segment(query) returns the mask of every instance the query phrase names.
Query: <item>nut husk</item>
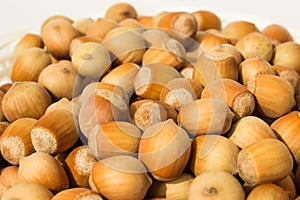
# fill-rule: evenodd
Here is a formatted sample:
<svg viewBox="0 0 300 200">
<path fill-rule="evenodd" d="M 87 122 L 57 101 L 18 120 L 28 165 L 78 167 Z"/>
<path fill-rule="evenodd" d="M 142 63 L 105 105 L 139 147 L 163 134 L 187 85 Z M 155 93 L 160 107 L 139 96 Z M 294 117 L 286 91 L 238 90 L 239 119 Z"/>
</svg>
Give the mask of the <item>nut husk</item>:
<svg viewBox="0 0 300 200">
<path fill-rule="evenodd" d="M 142 33 L 143 39 L 144 37 L 145 43 L 147 48 L 153 47 L 160 48 L 162 47 L 163 43 L 166 39 L 170 38 L 170 36 L 162 30 L 158 28 L 150 28 L 146 30 Z"/>
<path fill-rule="evenodd" d="M 136 19 L 131 18 L 128 18 L 124 19 L 117 24 L 121 27 L 125 27 L 133 29 L 137 29 L 135 30 L 142 32 L 145 30 L 143 24 L 142 24 Z"/>
<path fill-rule="evenodd" d="M 147 16 L 138 16 L 137 19 L 145 28 L 150 28 L 152 23 L 153 16 L 149 16 L 151 15 Z"/>
<path fill-rule="evenodd" d="M 5 121 L 0 121 L 0 137 L 2 135 L 5 130 L 10 124 L 9 122 Z"/>
<path fill-rule="evenodd" d="M 226 52 L 233 56 L 234 56 L 235 59 L 238 66 L 240 65 L 240 64 L 243 60 L 241 53 L 240 53 L 234 45 L 230 44 L 220 44 L 210 49 L 210 51 L 215 51 Z"/>
</svg>

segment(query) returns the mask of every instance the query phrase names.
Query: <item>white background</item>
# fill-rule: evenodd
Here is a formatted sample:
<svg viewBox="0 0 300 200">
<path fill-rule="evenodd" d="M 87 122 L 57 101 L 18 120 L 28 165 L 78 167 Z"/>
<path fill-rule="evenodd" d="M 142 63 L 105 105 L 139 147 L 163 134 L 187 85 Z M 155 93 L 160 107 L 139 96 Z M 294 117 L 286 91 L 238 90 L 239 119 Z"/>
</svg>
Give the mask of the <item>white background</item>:
<svg viewBox="0 0 300 200">
<path fill-rule="evenodd" d="M 214 12 L 225 20 L 238 19 L 242 19 L 257 20 L 258 26 L 263 26 L 269 23 L 276 23 L 286 26 L 289 30 L 297 35 L 300 33 L 300 27 L 299 0 L 284 0 L 280 1 L 268 0 L 147 0 L 132 0 L 126 1 L 133 4 L 140 15 L 147 14 L 152 15 L 164 10 L 169 11 L 182 11 L 209 10 Z M 95 18 L 104 16 L 105 10 L 111 5 L 122 0 L 40 0 L 0 0 L 0 38 L 15 32 L 21 32 L 33 30 L 37 30 L 43 21 L 49 16 L 57 14 L 65 15 L 75 20 L 80 18 L 89 17 Z"/>
</svg>

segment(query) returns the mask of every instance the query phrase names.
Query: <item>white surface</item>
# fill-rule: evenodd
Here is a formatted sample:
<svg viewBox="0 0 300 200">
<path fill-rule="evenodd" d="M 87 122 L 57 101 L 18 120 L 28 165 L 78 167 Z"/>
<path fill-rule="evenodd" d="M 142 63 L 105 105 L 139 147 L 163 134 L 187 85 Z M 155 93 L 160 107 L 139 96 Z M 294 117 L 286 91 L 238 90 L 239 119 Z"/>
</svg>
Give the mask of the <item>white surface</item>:
<svg viewBox="0 0 300 200">
<path fill-rule="evenodd" d="M 253 22 L 261 29 L 272 23 L 283 25 L 292 33 L 297 42 L 300 37 L 300 26 L 298 10 L 299 10 L 299 0 L 286 0 L 282 1 L 264 0 L 250 0 L 246 1 L 230 0 L 156 0 L 149 1 L 143 0 L 123 0 L 132 4 L 136 9 L 139 15 L 154 15 L 162 11 L 185 11 L 190 12 L 198 10 L 208 10 L 213 12 L 218 15 L 225 24 L 230 21 L 237 20 L 247 20 Z M 85 0 L 81 1 L 73 0 L 0 0 L 0 78 L 0 83 L 5 82 L 3 77 L 7 77 L 9 64 L 5 65 L 4 60 L 8 60 L 13 49 L 10 47 L 5 48 L 5 51 L 1 51 L 8 42 L 17 40 L 23 34 L 30 32 L 39 32 L 39 28 L 44 20 L 50 16 L 58 14 L 67 16 L 74 20 L 87 17 L 91 17 L 95 19 L 99 17 L 104 17 L 105 12 L 112 4 L 123 1 L 121 0 L 111 0 L 107 1 L 101 0 Z"/>
<path fill-rule="evenodd" d="M 133 3 L 140 15 L 147 14 L 154 14 L 163 10 L 192 11 L 203 9 L 210 10 L 221 16 L 229 16 L 233 15 L 240 19 L 265 19 L 266 22 L 277 23 L 285 26 L 290 30 L 294 32 L 300 32 L 299 11 L 299 0 L 286 0 L 282 1 L 264 0 L 249 0 L 247 1 L 229 0 L 159 0 L 145 1 L 147 0 L 131 0 L 126 2 Z M 51 15 L 58 14 L 69 16 L 71 18 L 76 19 L 84 17 L 103 17 L 105 11 L 110 5 L 123 0 L 111 0 L 107 1 L 101 0 L 84 0 L 82 1 L 70 0 L 0 0 L 0 21 L 1 29 L 0 36 L 8 34 L 12 32 L 27 31 L 39 27 L 44 20 Z"/>
</svg>

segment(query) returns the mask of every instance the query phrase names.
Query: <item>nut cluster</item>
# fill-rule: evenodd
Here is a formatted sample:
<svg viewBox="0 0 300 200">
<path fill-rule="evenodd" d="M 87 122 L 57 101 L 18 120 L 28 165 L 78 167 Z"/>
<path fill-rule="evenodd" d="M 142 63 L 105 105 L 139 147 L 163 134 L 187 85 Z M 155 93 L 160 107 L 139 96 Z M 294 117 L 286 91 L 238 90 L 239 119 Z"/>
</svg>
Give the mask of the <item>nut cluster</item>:
<svg viewBox="0 0 300 200">
<path fill-rule="evenodd" d="M 26 33 L 15 46 L 15 57 L 10 74 L 11 82 L 0 86 L 0 166 L 0 196 L 2 200 L 21 199 L 39 200 L 108 199 L 116 200 L 129 199 L 219 199 L 242 200 L 263 199 L 267 196 L 275 200 L 300 200 L 300 166 L 300 46 L 286 28 L 277 24 L 271 24 L 261 29 L 252 22 L 238 19 L 224 25 L 216 13 L 205 10 L 197 10 L 193 12 L 177 11 L 163 11 L 148 16 L 138 13 L 133 5 L 126 3 L 115 3 L 98 19 L 86 18 L 75 20 L 63 15 L 57 15 L 47 18 L 41 26 L 39 34 Z"/>
</svg>

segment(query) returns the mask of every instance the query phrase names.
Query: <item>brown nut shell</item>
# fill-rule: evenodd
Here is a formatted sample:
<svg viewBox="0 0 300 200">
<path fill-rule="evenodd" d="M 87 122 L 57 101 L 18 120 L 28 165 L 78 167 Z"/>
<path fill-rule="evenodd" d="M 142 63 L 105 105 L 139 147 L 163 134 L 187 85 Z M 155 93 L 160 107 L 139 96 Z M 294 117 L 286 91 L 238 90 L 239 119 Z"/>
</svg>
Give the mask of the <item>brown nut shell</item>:
<svg viewBox="0 0 300 200">
<path fill-rule="evenodd" d="M 223 136 L 217 135 L 200 135 L 193 140 L 191 154 L 189 162 L 189 167 L 195 176 L 197 176 L 204 172 L 209 171 L 215 170 L 216 171 L 220 170 L 225 171 L 231 174 L 237 174 L 237 167 L 236 163 L 239 150 L 237 146 L 227 138 Z"/>
<path fill-rule="evenodd" d="M 213 98 L 207 98 L 201 99 L 196 100 L 184 105 L 180 110 L 177 117 L 178 124 L 188 131 L 188 133 L 194 136 L 205 134 L 219 134 L 217 135 L 223 134 L 229 130 L 231 126 L 234 115 L 229 108 L 224 100 Z"/>
<path fill-rule="evenodd" d="M 132 118 L 133 122 L 139 129 L 144 130 L 155 123 L 162 122 L 168 119 L 172 119 L 176 122 L 177 113 L 175 109 L 168 104 L 161 101 L 156 100 L 144 99 L 145 100 L 140 100 L 136 101 L 131 104 L 130 103 L 129 111 Z"/>
<path fill-rule="evenodd" d="M 81 35 L 80 32 L 75 29 L 70 22 L 62 19 L 54 19 L 45 24 L 46 25 L 42 27 L 42 38 L 48 52 L 52 54 L 55 58 L 60 59 L 68 59 L 69 57 L 69 48 L 72 40 L 77 37 Z"/>
<path fill-rule="evenodd" d="M 64 162 L 64 167 L 69 179 L 70 185 L 70 187 L 80 187 L 89 188 L 89 185 L 88 180 L 91 173 L 92 167 L 93 164 L 97 162 L 97 161 L 92 154 L 90 150 L 87 146 L 82 145 L 75 148 L 68 154 Z"/>
<path fill-rule="evenodd" d="M 111 53 L 111 58 L 113 62 L 113 65 L 119 65 L 123 63 L 129 62 L 133 62 L 137 64 L 141 64 L 145 50 L 145 42 L 140 32 L 137 31 L 133 29 L 126 27 L 116 27 L 107 33 L 102 43 L 105 48 Z"/>
<path fill-rule="evenodd" d="M 47 52 L 43 49 L 37 47 L 33 47 L 23 51 L 23 53 L 16 58 L 15 62 L 14 62 L 10 72 L 10 76 L 11 80 L 15 82 L 18 81 L 37 81 L 41 71 L 51 64 L 51 60 L 50 57 Z"/>
<path fill-rule="evenodd" d="M 69 188 L 69 183 L 67 175 L 58 160 L 46 153 L 42 152 L 36 152 L 32 154 L 21 159 L 20 162 L 18 174 L 18 179 L 22 182 L 29 183 L 33 183 L 40 184 L 53 191 L 56 192 Z"/>
<path fill-rule="evenodd" d="M 282 78 L 274 75 L 263 74 L 261 75 L 257 75 L 248 81 L 247 87 L 249 91 L 253 93 L 256 99 L 256 107 L 259 113 L 264 116 L 271 118 L 277 118 L 291 111 L 291 109 L 295 106 L 294 91 L 293 87 L 289 82 Z"/>
<path fill-rule="evenodd" d="M 91 152 L 95 158 L 100 159 L 106 158 L 108 157 L 121 155 L 136 156 L 138 151 L 139 143 L 142 134 L 140 130 L 134 125 L 132 123 L 119 121 L 114 121 L 110 122 L 102 123 L 95 126 L 89 134 L 88 139 L 88 146 Z"/>
<path fill-rule="evenodd" d="M 31 200 L 51 200 L 53 196 L 53 193 L 48 189 L 44 186 L 40 184 L 32 183 L 21 183 L 17 184 L 8 189 L 4 194 L 1 199 L 5 200 L 18 199 L 24 199 L 24 197 L 25 197 Z"/>
<path fill-rule="evenodd" d="M 238 155 L 237 159 L 238 171 L 239 175 L 248 185 L 253 186 L 264 183 L 270 183 L 274 181 L 280 181 L 291 173 L 293 166 L 293 159 L 291 154 L 287 146 L 282 142 L 276 139 L 267 138 L 250 145 L 241 150 Z"/>
<path fill-rule="evenodd" d="M 253 32 L 257 32 L 259 31 L 256 25 L 253 23 L 249 21 L 241 20 L 236 20 L 238 21 L 233 21 L 228 23 L 222 30 L 222 33 L 226 36 L 232 39 L 233 43 L 235 41 L 237 41 L 246 35 Z"/>
<path fill-rule="evenodd" d="M 243 85 L 247 86 L 249 80 L 255 76 L 259 74 L 270 74 L 275 75 L 276 73 L 274 69 L 272 67 L 270 63 L 263 59 L 259 58 L 250 58 L 242 61 L 239 66 L 239 83 L 240 81 Z"/>
<path fill-rule="evenodd" d="M 1 137 L 1 148 L 0 148 L 3 158 L 13 165 L 18 165 L 20 160 L 20 159 L 33 153 L 35 150 L 32 143 L 30 134 L 33 127 L 37 120 L 32 118 L 20 118 L 13 122 L 6 128 Z"/>
<path fill-rule="evenodd" d="M 91 130 L 98 124 L 111 121 L 130 121 L 130 118 L 128 106 L 128 96 L 121 87 L 111 84 L 100 82 L 96 82 L 90 84 L 85 88 L 80 97 L 81 101 L 81 105 L 79 110 L 78 117 L 80 129 L 86 137 L 88 136 Z"/>
<path fill-rule="evenodd" d="M 128 97 L 131 97 L 134 92 L 134 80 L 136 76 L 140 69 L 139 65 L 136 64 L 131 62 L 129 62 L 120 65 L 108 72 L 101 80 L 101 82 L 106 83 L 113 84 L 119 86 L 124 89 L 125 92 L 127 93 Z"/>
<path fill-rule="evenodd" d="M 6 191 L 13 186 L 19 183 L 19 181 L 17 177 L 18 171 L 18 166 L 9 166 L 2 168 L 0 172 L 0 199 Z"/>
<path fill-rule="evenodd" d="M 77 73 L 74 68 L 71 62 L 66 60 L 64 61 L 60 61 L 57 63 L 49 65 L 44 69 L 41 72 L 38 79 L 38 82 L 46 88 L 52 97 L 55 101 L 59 100 L 63 98 L 66 98 L 70 100 L 72 99 L 75 93 L 74 92 L 73 94 L 75 85 L 77 78 Z"/>
<path fill-rule="evenodd" d="M 293 41 L 289 42 L 286 42 L 276 46 L 274 54 L 272 61 L 272 63 L 276 65 L 280 65 L 286 67 L 291 68 L 295 70 L 299 73 L 300 73 L 300 58 L 299 54 L 300 50 L 300 44 Z"/>
<path fill-rule="evenodd" d="M 235 46 L 241 53 L 244 59 L 251 58 L 261 58 L 269 62 L 272 60 L 274 51 L 273 45 L 271 41 L 268 37 L 263 34 L 259 32 L 255 32 L 247 34 L 243 37 L 237 42 Z"/>
<path fill-rule="evenodd" d="M 29 33 L 27 33 L 19 40 L 15 47 L 14 51 L 14 55 L 16 58 L 20 55 L 27 49 L 34 47 L 43 48 L 44 46 L 44 44 L 41 36 L 37 34 Z"/>
<path fill-rule="evenodd" d="M 161 28 L 165 29 L 167 33 L 169 33 L 171 36 L 176 38 L 180 40 L 180 41 L 184 40 L 185 37 L 194 37 L 197 31 L 197 23 L 196 19 L 191 13 L 183 12 L 170 12 L 165 14 L 160 18 L 160 19 L 158 23 L 158 27 Z"/>
<path fill-rule="evenodd" d="M 118 27 L 118 23 L 115 20 L 102 18 L 98 18 L 88 27 L 86 32 L 86 36 L 91 37 L 91 36 L 103 40 L 106 34 L 113 29 L 117 27 Z"/>
<path fill-rule="evenodd" d="M 168 104 L 174 108 L 174 109 L 179 110 L 185 104 L 200 98 L 203 88 L 198 82 L 192 79 L 186 78 L 175 78 L 167 83 L 163 88 L 160 93 L 160 101 L 161 101 Z"/>
<path fill-rule="evenodd" d="M 4 97 L 2 101 L 2 110 L 7 120 L 11 122 L 17 119 L 25 117 L 29 117 L 37 119 L 41 117 L 44 113 L 47 108 L 52 102 L 51 97 L 49 93 L 41 84 L 34 82 L 15 82 L 7 92 Z"/>
<path fill-rule="evenodd" d="M 300 163 L 300 149 L 298 144 L 297 146 L 297 144 L 300 139 L 299 134 L 297 134 L 300 130 L 300 112 L 298 111 L 293 111 L 277 119 L 271 124 L 271 128 L 275 131 L 288 147 L 290 150 L 294 158 L 297 163 Z"/>
<path fill-rule="evenodd" d="M 47 113 L 42 116 L 34 125 L 31 131 L 31 139 L 35 150 L 40 152 L 44 152 L 50 154 L 56 154 L 64 152 L 72 147 L 76 143 L 78 139 L 78 135 L 72 112 L 63 109 L 59 109 Z"/>
<path fill-rule="evenodd" d="M 135 93 L 139 96 L 146 99 L 151 99 L 158 100 L 160 95 L 161 89 L 172 79 L 181 77 L 181 74 L 175 69 L 174 68 L 167 65 L 159 64 L 155 63 L 153 64 L 143 65 L 136 76 L 134 81 Z"/>
<path fill-rule="evenodd" d="M 265 121 L 258 117 L 254 116 L 245 116 L 234 123 L 228 133 L 228 136 L 230 140 L 240 148 L 244 148 L 252 144 L 264 139 L 268 138 L 272 138 L 277 139 L 277 137 L 271 128 Z"/>
<path fill-rule="evenodd" d="M 243 85 L 238 82 L 231 79 L 219 79 L 209 83 L 204 89 L 201 94 L 201 98 L 217 98 L 225 101 L 227 104 L 231 109 L 235 115 L 235 120 L 251 115 L 253 113 L 255 106 L 255 100 L 253 94 L 248 90 L 246 86 Z"/>
<path fill-rule="evenodd" d="M 158 180 L 170 180 L 174 179 L 178 177 L 182 174 L 185 167 L 188 161 L 190 154 L 191 148 L 191 144 L 190 139 L 186 131 L 177 125 L 173 120 L 170 119 L 163 122 L 159 122 L 147 128 L 144 132 L 142 136 L 140 141 L 138 159 L 142 161 L 147 167 L 153 176 Z"/>
<path fill-rule="evenodd" d="M 282 43 L 292 41 L 294 40 L 291 34 L 284 26 L 277 24 L 271 24 L 263 28 L 262 33 L 273 40 L 278 41 L 276 42 Z"/>
<path fill-rule="evenodd" d="M 197 10 L 199 11 L 195 11 L 192 13 L 196 19 L 197 23 L 197 29 L 200 30 L 214 29 L 221 30 L 222 26 L 221 19 L 213 12 L 206 10 Z"/>
<path fill-rule="evenodd" d="M 78 187 L 76 188 L 72 188 L 64 190 L 54 195 L 52 199 L 50 200 L 66 200 L 83 199 L 88 199 L 99 200 L 103 200 L 103 198 L 97 193 L 87 188 Z"/>
<path fill-rule="evenodd" d="M 257 186 L 252 189 L 247 198 L 247 200 L 253 200 L 262 199 L 266 197 L 267 196 L 272 199 L 275 200 L 289 200 L 289 196 L 287 192 L 284 189 L 277 185 L 272 183 L 266 183 Z"/>
<path fill-rule="evenodd" d="M 103 196 L 108 199 L 115 199 L 124 200 L 132 198 L 133 199 L 143 199 L 146 195 L 148 189 L 152 183 L 152 179 L 150 177 L 147 173 L 146 169 L 142 162 L 135 158 L 130 156 L 126 156 L 115 156 L 104 159 L 94 164 L 92 168 L 92 181 L 95 187 L 99 192 Z M 118 190 L 115 189 L 118 188 Z"/>
<path fill-rule="evenodd" d="M 204 87 L 211 82 L 218 79 L 225 78 L 229 79 L 238 80 L 238 67 L 235 59 L 234 56 L 226 52 L 216 51 L 209 51 L 209 53 L 205 53 L 201 54 L 195 64 L 195 69 L 193 75 L 193 79 L 194 79 L 200 83 Z"/>
<path fill-rule="evenodd" d="M 113 19 L 114 20 L 118 22 L 119 22 L 127 18 L 137 18 L 137 12 L 134 6 L 130 4 L 125 2 L 120 2 L 122 3 L 116 3 L 112 5 L 106 10 L 105 14 L 105 18 Z"/>
<path fill-rule="evenodd" d="M 194 179 L 190 187 L 189 194 L 189 200 L 196 200 L 201 199 L 205 200 L 216 199 L 223 199 L 240 200 L 244 200 L 246 196 L 242 186 L 238 180 L 234 176 L 227 172 L 223 171 L 208 171 L 201 174 Z"/>
</svg>

